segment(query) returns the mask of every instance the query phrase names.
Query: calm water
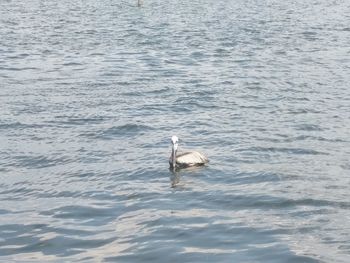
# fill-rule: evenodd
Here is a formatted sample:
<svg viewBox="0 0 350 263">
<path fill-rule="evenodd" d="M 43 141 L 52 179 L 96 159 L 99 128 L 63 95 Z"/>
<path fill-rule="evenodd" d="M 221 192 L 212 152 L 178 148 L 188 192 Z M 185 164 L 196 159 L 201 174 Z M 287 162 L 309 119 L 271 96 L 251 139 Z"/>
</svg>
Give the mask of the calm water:
<svg viewBox="0 0 350 263">
<path fill-rule="evenodd" d="M 346 0 L 284 1 L 233 0 L 169 1 L 146 0 L 142 8 L 136 8 L 136 0 L 74 1 L 34 0 L 22 1 L 0 0 L 0 261 L 91 262 L 350 262 L 350 2 Z M 172 174 L 168 169 L 170 138 L 174 133 L 180 137 L 180 147 L 201 150 L 210 157 L 210 166 Z"/>
</svg>

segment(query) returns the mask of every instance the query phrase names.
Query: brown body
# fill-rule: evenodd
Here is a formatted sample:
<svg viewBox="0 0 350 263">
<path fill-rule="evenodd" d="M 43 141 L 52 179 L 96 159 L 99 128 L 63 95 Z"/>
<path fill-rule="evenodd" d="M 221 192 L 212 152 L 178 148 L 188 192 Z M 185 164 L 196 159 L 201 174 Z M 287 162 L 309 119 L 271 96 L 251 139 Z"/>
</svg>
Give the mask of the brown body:
<svg viewBox="0 0 350 263">
<path fill-rule="evenodd" d="M 176 153 L 176 163 L 175 167 L 174 167 L 173 162 L 173 156 L 170 156 L 169 161 L 170 166 L 174 168 L 180 168 L 184 168 L 194 166 L 199 166 L 204 165 L 209 162 L 208 158 L 202 154 L 196 151 L 190 151 L 188 152 L 180 153 Z"/>
</svg>

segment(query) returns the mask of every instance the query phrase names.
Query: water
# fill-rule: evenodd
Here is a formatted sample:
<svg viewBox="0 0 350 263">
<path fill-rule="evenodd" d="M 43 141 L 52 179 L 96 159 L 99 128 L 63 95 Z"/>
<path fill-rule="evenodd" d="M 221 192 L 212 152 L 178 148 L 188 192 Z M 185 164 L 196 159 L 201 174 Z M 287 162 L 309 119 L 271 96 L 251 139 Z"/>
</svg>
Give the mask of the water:
<svg viewBox="0 0 350 263">
<path fill-rule="evenodd" d="M 136 1 L 40 1 L 36 0 L 20 1 L 2 0 L 0 7 L 0 261 L 89 262 L 348 262 L 350 257 L 350 91 L 350 2 L 345 0 L 285 1 L 243 1 L 239 0 L 165 1 L 145 0 L 142 8 L 136 8 Z M 173 174 L 168 169 L 170 138 L 175 133 L 180 139 L 180 148 L 199 149 L 208 155 L 210 163 L 208 167 L 186 170 Z"/>
</svg>

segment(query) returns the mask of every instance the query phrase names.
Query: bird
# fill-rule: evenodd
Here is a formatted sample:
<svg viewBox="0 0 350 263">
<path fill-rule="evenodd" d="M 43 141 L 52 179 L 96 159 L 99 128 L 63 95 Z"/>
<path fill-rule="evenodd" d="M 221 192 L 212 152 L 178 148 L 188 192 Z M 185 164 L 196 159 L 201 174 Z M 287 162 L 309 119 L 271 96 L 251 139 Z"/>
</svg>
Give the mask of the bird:
<svg viewBox="0 0 350 263">
<path fill-rule="evenodd" d="M 195 166 L 201 166 L 207 164 L 209 161 L 207 157 L 201 153 L 196 151 L 191 151 L 180 153 L 177 152 L 179 138 L 175 135 L 171 137 L 172 146 L 172 150 L 171 155 L 169 159 L 170 168 L 172 168 L 175 172 L 176 168 L 185 168 Z"/>
</svg>

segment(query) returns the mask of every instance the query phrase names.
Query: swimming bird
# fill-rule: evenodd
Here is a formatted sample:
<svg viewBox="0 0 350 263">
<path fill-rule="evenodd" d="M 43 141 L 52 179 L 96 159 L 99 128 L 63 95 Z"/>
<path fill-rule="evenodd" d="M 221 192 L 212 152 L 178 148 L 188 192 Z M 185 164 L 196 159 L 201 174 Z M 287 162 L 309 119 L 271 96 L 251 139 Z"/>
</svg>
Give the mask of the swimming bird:
<svg viewBox="0 0 350 263">
<path fill-rule="evenodd" d="M 170 167 L 174 170 L 177 168 L 184 168 L 194 166 L 199 166 L 204 165 L 209 162 L 208 158 L 201 153 L 200 153 L 196 151 L 190 151 L 181 153 L 177 153 L 178 145 L 178 141 L 179 141 L 178 137 L 174 135 L 171 139 L 172 145 L 172 151 L 169 160 Z"/>
</svg>

